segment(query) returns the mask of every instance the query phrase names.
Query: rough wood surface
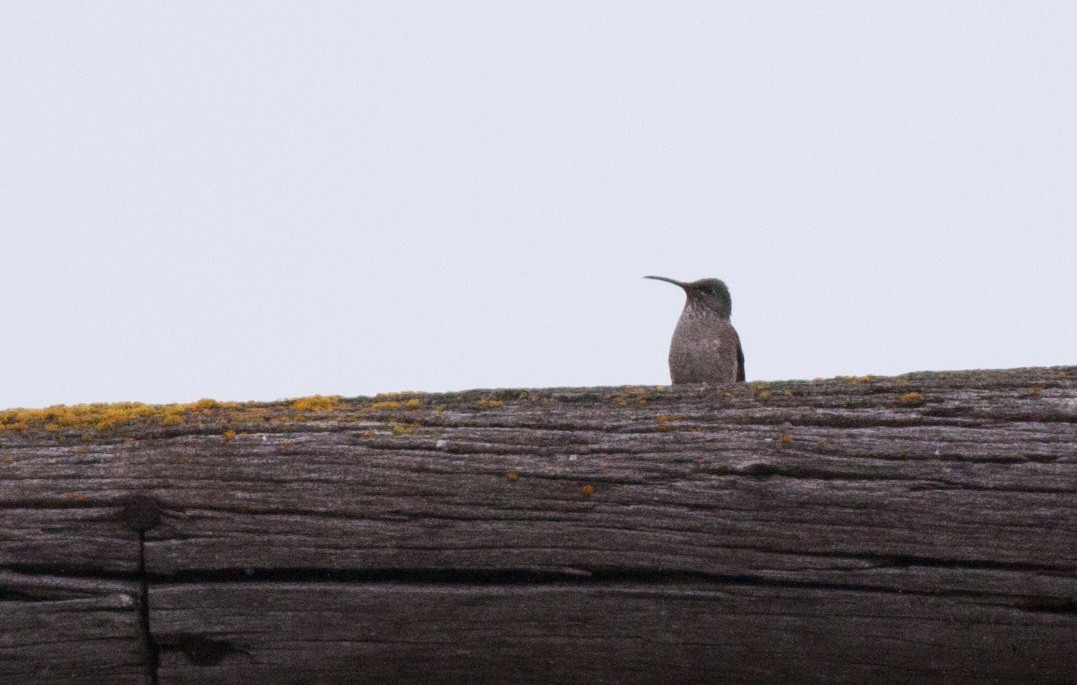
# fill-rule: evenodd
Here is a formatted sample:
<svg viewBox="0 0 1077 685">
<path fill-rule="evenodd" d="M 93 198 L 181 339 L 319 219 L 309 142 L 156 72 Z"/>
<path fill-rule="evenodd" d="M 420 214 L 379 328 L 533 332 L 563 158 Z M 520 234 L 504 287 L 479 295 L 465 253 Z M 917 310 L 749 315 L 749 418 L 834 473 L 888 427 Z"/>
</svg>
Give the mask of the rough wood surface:
<svg viewBox="0 0 1077 685">
<path fill-rule="evenodd" d="M 0 683 L 84 683 L 91 685 L 102 683 L 132 684 L 145 682 L 145 666 L 140 644 L 136 596 L 139 590 L 135 581 L 85 580 L 47 576 L 42 574 L 29 575 L 0 571 Z"/>
<path fill-rule="evenodd" d="M 543 681 L 688 682 L 713 670 L 760 681 L 790 673 L 805 682 L 974 674 L 998 682 L 1066 681 L 1077 650 L 1077 366 L 706 387 L 549 389 L 300 401 L 258 405 L 215 405 L 98 428 L 68 425 L 0 431 L 0 567 L 28 575 L 135 579 L 142 552 L 150 585 L 149 626 L 161 651 L 161 682 L 338 682 L 412 668 L 459 675 L 484 659 Z M 134 493 L 154 497 L 162 505 L 161 522 L 140 535 L 124 525 L 119 510 Z M 672 638 L 655 615 L 687 615 Z M 225 652 L 214 666 L 193 663 L 215 644 Z M 281 664 L 311 664 L 311 680 Z M 13 654 L 0 642 L 0 676 Z M 628 648 L 616 627 L 633 626 Z"/>
<path fill-rule="evenodd" d="M 823 588 L 701 583 L 616 583 L 415 586 L 394 583 L 344 584 L 330 582 L 317 585 L 286 583 L 229 583 L 164 586 L 152 592 L 156 631 L 162 644 L 161 685 L 255 682 L 344 684 L 357 682 L 649 684 L 654 683 L 912 683 L 1059 682 L 1073 671 L 1073 621 L 951 597 Z M 187 635 L 212 635 L 212 644 L 191 643 Z M 191 669 L 192 657 L 203 661 L 202 669 Z"/>
</svg>

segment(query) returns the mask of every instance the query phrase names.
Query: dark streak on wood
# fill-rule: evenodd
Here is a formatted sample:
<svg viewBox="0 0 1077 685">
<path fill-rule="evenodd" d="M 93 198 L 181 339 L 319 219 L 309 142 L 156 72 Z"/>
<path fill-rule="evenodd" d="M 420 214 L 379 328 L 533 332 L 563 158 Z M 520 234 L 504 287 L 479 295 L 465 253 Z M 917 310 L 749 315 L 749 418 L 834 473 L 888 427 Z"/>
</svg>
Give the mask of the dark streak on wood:
<svg viewBox="0 0 1077 685">
<path fill-rule="evenodd" d="M 88 443 L 75 433 L 0 433 L 0 680 L 27 682 L 137 682 L 141 666 L 159 654 L 160 683 L 341 682 L 380 680 L 503 682 L 507 673 L 529 682 L 908 682 L 1066 682 L 1077 652 L 1077 367 L 747 385 L 734 388 L 594 388 L 414 395 L 412 404 L 355 399 L 298 421 L 287 404 L 267 405 L 261 423 L 237 423 L 225 414 L 188 426 L 122 425 Z M 139 581 L 145 581 L 143 633 L 154 632 L 139 648 Z M 57 649 L 56 638 L 78 643 Z"/>
</svg>

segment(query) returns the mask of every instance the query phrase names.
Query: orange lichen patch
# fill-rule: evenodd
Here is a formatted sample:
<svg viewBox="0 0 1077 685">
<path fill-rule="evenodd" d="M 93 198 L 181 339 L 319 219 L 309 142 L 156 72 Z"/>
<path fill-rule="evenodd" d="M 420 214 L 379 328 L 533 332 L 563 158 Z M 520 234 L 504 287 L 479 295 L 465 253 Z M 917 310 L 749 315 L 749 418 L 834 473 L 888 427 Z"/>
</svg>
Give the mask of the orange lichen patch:
<svg viewBox="0 0 1077 685">
<path fill-rule="evenodd" d="M 179 405 L 188 411 L 201 412 L 209 412 L 222 409 L 235 409 L 240 405 L 235 402 L 222 402 L 209 398 L 204 398 L 186 405 Z"/>
<path fill-rule="evenodd" d="M 909 392 L 901 395 L 898 400 L 901 405 L 908 406 L 914 406 L 922 404 L 924 400 L 923 394 L 919 392 Z"/>
<path fill-rule="evenodd" d="M 341 400 L 340 396 L 311 395 L 310 396 L 293 399 L 291 403 L 291 408 L 296 411 L 330 411 L 337 408 Z"/>
<path fill-rule="evenodd" d="M 504 404 L 502 400 L 498 399 L 483 398 L 476 401 L 477 405 L 482 408 L 491 409 L 501 408 Z"/>
<path fill-rule="evenodd" d="M 401 391 L 403 392 L 380 393 L 374 396 L 373 401 L 369 408 L 373 410 L 396 409 L 403 406 L 409 408 L 418 407 L 421 403 L 421 393 L 413 391 Z"/>
<path fill-rule="evenodd" d="M 232 402 L 221 402 L 207 398 L 186 404 L 174 404 L 156 405 L 136 402 L 98 403 L 75 405 L 56 405 L 40 409 L 30 409 L 18 408 L 0 411 L 0 431 L 33 431 L 40 430 L 50 432 L 73 430 L 105 431 L 119 426 L 137 423 L 164 426 L 178 426 L 191 416 L 196 422 L 209 414 L 227 412 L 230 422 L 244 422 L 265 421 L 266 408 Z M 94 435 L 84 432 L 81 437 L 84 441 L 93 441 Z"/>
<path fill-rule="evenodd" d="M 161 406 L 127 402 L 111 404 L 102 403 L 79 405 L 56 405 L 41 409 L 13 409 L 0 411 L 0 430 L 22 431 L 32 429 L 43 429 L 51 432 L 73 428 L 93 428 L 99 430 L 105 430 L 119 424 L 155 417 L 161 413 Z"/>
<path fill-rule="evenodd" d="M 844 381 L 852 385 L 855 385 L 864 382 L 869 382 L 876 376 L 870 375 L 858 376 L 837 376 L 835 380 Z"/>
<path fill-rule="evenodd" d="M 163 411 L 161 420 L 161 424 L 165 426 L 173 426 L 181 424 L 183 420 L 184 407 L 176 405 L 174 406 L 167 406 Z"/>
<path fill-rule="evenodd" d="M 66 499 L 73 501 L 79 502 L 83 502 L 89 500 L 89 498 L 87 495 L 80 493 L 66 493 Z"/>
<path fill-rule="evenodd" d="M 825 438 L 818 438 L 816 442 L 817 446 L 821 447 L 826 445 L 827 443 L 827 439 Z"/>
<path fill-rule="evenodd" d="M 660 415 L 656 417 L 657 430 L 661 432 L 668 432 L 673 431 L 677 428 L 673 424 L 678 421 L 682 421 L 684 416 L 674 415 Z"/>
<path fill-rule="evenodd" d="M 593 495 L 594 491 L 594 486 L 590 484 L 586 484 L 581 487 L 581 491 L 584 496 L 589 496 Z"/>
<path fill-rule="evenodd" d="M 76 453 L 80 454 L 86 454 L 90 451 L 89 450 L 86 446 L 81 446 L 76 449 Z"/>
<path fill-rule="evenodd" d="M 781 438 L 781 442 L 786 444 L 794 442 L 793 441 L 793 436 L 790 434 L 782 434 Z"/>
<path fill-rule="evenodd" d="M 515 471 L 511 471 L 506 474 L 507 480 L 514 482 L 519 479 L 519 474 Z"/>
<path fill-rule="evenodd" d="M 13 464 L 15 462 L 15 458 L 12 456 L 8 456 L 1 460 L 0 459 L 0 464 L 7 465 Z"/>
<path fill-rule="evenodd" d="M 1033 386 L 1035 387 L 1030 388 L 1030 393 L 1035 394 L 1037 395 L 1042 393 L 1045 389 L 1045 387 L 1043 386 Z"/>
<path fill-rule="evenodd" d="M 613 401 L 616 406 L 621 407 L 627 406 L 630 402 L 640 405 L 646 404 L 649 400 L 650 389 L 642 386 L 628 386 L 623 389 L 622 394 L 613 395 Z"/>
<path fill-rule="evenodd" d="M 230 442 L 235 439 L 237 434 L 235 430 L 229 429 L 224 432 L 222 436 L 225 442 Z"/>
<path fill-rule="evenodd" d="M 388 400 L 384 401 L 378 401 L 371 404 L 369 409 L 377 411 L 379 410 L 396 409 L 400 407 L 400 402 L 393 400 Z"/>
<path fill-rule="evenodd" d="M 415 433 L 422 425 L 418 423 L 399 424 L 401 423 L 393 423 L 390 428 L 392 435 L 403 435 Z"/>
</svg>

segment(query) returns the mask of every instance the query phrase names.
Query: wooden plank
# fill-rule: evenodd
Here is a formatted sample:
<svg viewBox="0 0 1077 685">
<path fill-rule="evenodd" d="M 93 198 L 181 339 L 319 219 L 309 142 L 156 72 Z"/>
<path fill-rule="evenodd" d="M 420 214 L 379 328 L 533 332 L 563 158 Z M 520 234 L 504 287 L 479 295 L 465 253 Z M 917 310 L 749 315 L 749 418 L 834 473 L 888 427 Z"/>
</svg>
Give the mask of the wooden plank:
<svg viewBox="0 0 1077 685">
<path fill-rule="evenodd" d="M 330 583 L 197 583 L 156 587 L 151 593 L 156 633 L 162 646 L 160 685 L 184 684 L 413 682 L 420 683 L 765 683 L 1070 683 L 1077 658 L 1077 618 L 1071 613 L 1024 611 L 968 599 L 896 593 L 709 583 L 484 585 L 349 584 Z"/>
<path fill-rule="evenodd" d="M 135 582 L 76 579 L 20 574 L 0 570 L 0 682 L 24 685 L 53 685 L 64 683 L 93 685 L 107 683 L 140 685 L 145 682 L 144 660 L 140 645 L 137 600 L 138 587 Z"/>
</svg>

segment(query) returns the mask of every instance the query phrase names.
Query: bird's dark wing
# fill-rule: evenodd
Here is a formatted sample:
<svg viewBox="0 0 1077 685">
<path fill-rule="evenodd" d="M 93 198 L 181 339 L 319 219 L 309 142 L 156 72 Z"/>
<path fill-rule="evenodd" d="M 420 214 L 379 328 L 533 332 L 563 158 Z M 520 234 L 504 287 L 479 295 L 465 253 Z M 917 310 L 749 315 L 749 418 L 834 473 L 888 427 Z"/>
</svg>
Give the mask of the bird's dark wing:
<svg viewBox="0 0 1077 685">
<path fill-rule="evenodd" d="M 736 378 L 737 382 L 745 382 L 745 367 L 743 350 L 738 337 L 737 342 L 737 371 Z"/>
</svg>

